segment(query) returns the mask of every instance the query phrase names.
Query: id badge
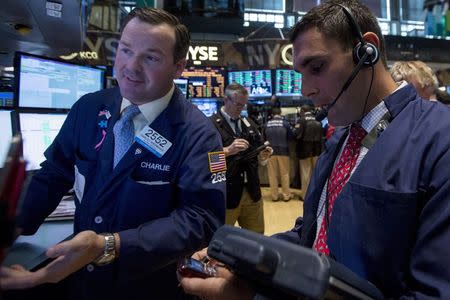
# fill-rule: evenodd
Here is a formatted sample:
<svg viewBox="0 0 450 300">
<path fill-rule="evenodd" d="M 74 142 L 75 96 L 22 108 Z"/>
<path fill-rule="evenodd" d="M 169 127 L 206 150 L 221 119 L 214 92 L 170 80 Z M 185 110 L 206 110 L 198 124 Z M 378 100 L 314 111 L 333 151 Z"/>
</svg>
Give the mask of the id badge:
<svg viewBox="0 0 450 300">
<path fill-rule="evenodd" d="M 170 141 L 153 129 L 147 124 L 135 138 L 136 142 L 138 143 L 160 158 L 163 156 L 172 145 Z"/>
</svg>

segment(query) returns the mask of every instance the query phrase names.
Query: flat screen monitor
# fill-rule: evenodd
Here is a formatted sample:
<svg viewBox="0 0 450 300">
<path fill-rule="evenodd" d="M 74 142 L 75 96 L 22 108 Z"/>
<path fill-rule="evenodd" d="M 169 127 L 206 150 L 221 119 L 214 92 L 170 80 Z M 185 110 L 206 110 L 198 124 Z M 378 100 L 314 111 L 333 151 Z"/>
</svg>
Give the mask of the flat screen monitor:
<svg viewBox="0 0 450 300">
<path fill-rule="evenodd" d="M 45 160 L 44 153 L 47 148 L 48 148 L 55 138 L 63 124 L 68 114 L 31 113 L 23 113 L 23 112 L 19 114 L 19 121 L 20 129 L 23 139 L 23 156 L 27 163 L 26 170 L 33 170 L 40 169 L 40 164 Z"/>
<path fill-rule="evenodd" d="M 221 98 L 224 96 L 225 82 L 226 79 L 225 74 L 225 69 L 221 67 L 190 67 L 185 69 L 182 75 L 183 78 L 187 78 L 189 80 L 188 89 L 188 93 L 189 97 L 194 98 Z"/>
<path fill-rule="evenodd" d="M 0 91 L 0 107 L 4 107 L 6 108 L 11 107 L 11 109 L 14 105 L 14 95 L 12 91 Z"/>
<path fill-rule="evenodd" d="M 18 107 L 38 108 L 70 109 L 75 102 L 82 96 L 88 93 L 97 91 L 104 88 L 104 70 L 88 66 L 83 66 L 44 57 L 17 52 L 15 62 L 16 94 Z"/>
<path fill-rule="evenodd" d="M 250 98 L 257 97 L 272 97 L 272 85 L 271 70 L 249 70 L 247 71 L 230 71 L 228 74 L 229 83 L 235 82 L 244 86 L 248 91 Z"/>
<path fill-rule="evenodd" d="M 175 85 L 179 88 L 186 98 L 188 98 L 188 79 L 184 78 L 177 78 L 179 79 L 174 79 L 174 81 Z"/>
<path fill-rule="evenodd" d="M 212 116 L 214 114 L 218 111 L 218 104 L 216 99 L 200 98 L 196 98 L 198 99 L 191 99 L 192 103 L 198 107 L 200 111 L 201 111 L 208 117 Z"/>
<path fill-rule="evenodd" d="M 297 96 L 301 96 L 301 91 L 302 79 L 301 74 L 293 70 L 285 69 L 277 69 L 275 72 L 275 95 L 280 97 L 284 97 L 286 96 L 290 97 Z"/>
<path fill-rule="evenodd" d="M 1 130 L 0 139 L 0 168 L 3 168 L 4 163 L 9 148 L 13 133 L 12 128 L 12 122 L 11 111 L 5 110 L 1 110 L 0 113 L 0 126 Z"/>
<path fill-rule="evenodd" d="M 447 87 L 446 85 L 446 90 L 447 94 L 449 94 L 450 96 L 450 85 L 448 85 Z"/>
</svg>

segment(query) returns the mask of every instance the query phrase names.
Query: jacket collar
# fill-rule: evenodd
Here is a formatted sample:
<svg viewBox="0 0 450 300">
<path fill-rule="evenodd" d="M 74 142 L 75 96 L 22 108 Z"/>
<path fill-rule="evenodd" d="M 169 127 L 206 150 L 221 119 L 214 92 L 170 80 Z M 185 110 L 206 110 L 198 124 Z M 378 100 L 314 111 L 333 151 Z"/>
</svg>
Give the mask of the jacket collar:
<svg viewBox="0 0 450 300">
<path fill-rule="evenodd" d="M 404 87 L 397 90 L 393 93 L 385 98 L 384 101 L 392 117 L 395 118 L 408 104 L 410 102 L 418 98 L 416 90 L 412 84 L 409 84 Z"/>
</svg>

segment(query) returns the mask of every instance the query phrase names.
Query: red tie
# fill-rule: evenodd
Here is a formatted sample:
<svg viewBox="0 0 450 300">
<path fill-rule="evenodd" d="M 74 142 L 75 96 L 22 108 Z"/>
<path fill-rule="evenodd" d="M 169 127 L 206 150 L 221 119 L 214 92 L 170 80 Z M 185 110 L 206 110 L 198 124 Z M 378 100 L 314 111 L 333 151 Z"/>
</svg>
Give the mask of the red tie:
<svg viewBox="0 0 450 300">
<path fill-rule="evenodd" d="M 323 219 L 314 247 L 317 252 L 329 255 L 329 249 L 327 243 L 327 219 L 331 220 L 334 203 L 337 197 L 348 180 L 355 165 L 360 152 L 361 143 L 367 132 L 358 124 L 353 124 L 350 130 L 350 133 L 347 142 L 337 163 L 334 167 L 328 182 L 327 191 L 328 205 L 328 209 Z"/>
</svg>

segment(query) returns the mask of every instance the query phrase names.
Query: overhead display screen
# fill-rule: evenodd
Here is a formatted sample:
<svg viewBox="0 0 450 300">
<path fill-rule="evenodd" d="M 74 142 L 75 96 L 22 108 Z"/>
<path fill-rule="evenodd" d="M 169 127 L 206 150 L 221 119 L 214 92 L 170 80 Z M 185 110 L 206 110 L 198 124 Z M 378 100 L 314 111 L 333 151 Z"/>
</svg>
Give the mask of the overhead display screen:
<svg viewBox="0 0 450 300">
<path fill-rule="evenodd" d="M 301 74 L 293 70 L 283 69 L 277 69 L 275 76 L 275 82 L 276 82 L 275 86 L 276 90 L 275 91 L 275 95 L 280 97 L 287 96 L 301 96 L 301 84 L 302 86 Z"/>
<path fill-rule="evenodd" d="M 250 97 L 268 97 L 272 96 L 272 87 L 271 70 L 250 70 L 246 71 L 231 71 L 228 73 L 229 83 L 235 82 L 244 86 L 248 91 Z"/>
<path fill-rule="evenodd" d="M 187 78 L 189 82 L 188 87 L 188 94 L 190 98 L 221 98 L 224 96 L 225 82 L 225 68 L 198 67 L 188 67 L 182 74 L 182 78 Z"/>
</svg>

